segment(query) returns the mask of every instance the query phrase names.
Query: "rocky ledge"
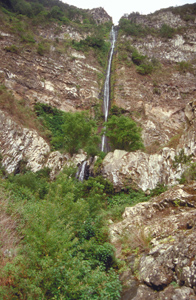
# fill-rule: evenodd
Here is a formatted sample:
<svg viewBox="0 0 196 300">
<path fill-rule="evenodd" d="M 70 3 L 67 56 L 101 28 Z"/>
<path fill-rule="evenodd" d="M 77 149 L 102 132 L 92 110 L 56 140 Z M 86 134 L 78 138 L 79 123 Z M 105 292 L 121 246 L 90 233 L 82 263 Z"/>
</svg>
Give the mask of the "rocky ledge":
<svg viewBox="0 0 196 300">
<path fill-rule="evenodd" d="M 177 185 L 172 189 L 154 198 L 148 202 L 140 203 L 133 207 L 127 207 L 123 215 L 123 221 L 116 223 L 111 222 L 110 229 L 111 241 L 116 247 L 118 257 L 126 262 L 126 270 L 120 275 L 125 287 L 121 300 L 161 300 L 165 299 L 170 300 L 191 300 L 196 299 L 196 233 L 195 229 L 196 215 L 196 183 L 187 185 Z"/>
</svg>

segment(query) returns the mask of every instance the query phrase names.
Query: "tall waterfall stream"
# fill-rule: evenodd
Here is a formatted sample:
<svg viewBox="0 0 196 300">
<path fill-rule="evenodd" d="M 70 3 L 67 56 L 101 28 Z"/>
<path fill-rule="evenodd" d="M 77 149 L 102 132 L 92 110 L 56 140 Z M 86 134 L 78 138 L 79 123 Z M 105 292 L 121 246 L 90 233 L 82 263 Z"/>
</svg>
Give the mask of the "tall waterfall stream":
<svg viewBox="0 0 196 300">
<path fill-rule="evenodd" d="M 103 107 L 104 117 L 104 121 L 107 122 L 108 118 L 110 102 L 110 79 L 112 60 L 115 46 L 116 38 L 116 32 L 113 25 L 110 35 L 111 42 L 111 46 L 110 51 L 108 62 L 105 81 L 104 86 L 104 90 Z M 78 169 L 76 176 L 79 180 L 79 181 L 83 181 L 85 177 L 85 173 L 87 166 L 87 162 L 86 160 L 82 162 Z M 101 151 L 107 152 L 107 139 L 105 135 L 103 135 L 102 138 L 101 147 Z"/>
<path fill-rule="evenodd" d="M 104 120 L 106 123 L 108 119 L 110 100 L 110 79 L 112 60 L 115 46 L 116 38 L 116 32 L 113 25 L 111 32 L 111 45 L 110 52 L 107 69 L 105 81 L 104 88 L 103 108 L 104 116 Z M 107 152 L 107 146 L 106 137 L 104 134 L 102 137 L 101 151 Z"/>
</svg>

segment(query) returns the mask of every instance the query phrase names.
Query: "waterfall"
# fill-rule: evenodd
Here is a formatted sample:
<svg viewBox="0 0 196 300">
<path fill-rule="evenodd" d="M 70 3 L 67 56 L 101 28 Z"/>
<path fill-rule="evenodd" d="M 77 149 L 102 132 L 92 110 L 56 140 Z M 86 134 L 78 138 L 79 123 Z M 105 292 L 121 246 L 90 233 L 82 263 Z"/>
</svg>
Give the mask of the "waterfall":
<svg viewBox="0 0 196 300">
<path fill-rule="evenodd" d="M 109 56 L 107 69 L 106 76 L 104 86 L 104 92 L 103 107 L 104 117 L 104 121 L 107 122 L 108 118 L 109 111 L 110 97 L 110 77 L 112 60 L 116 39 L 116 32 L 113 25 L 110 35 L 111 41 L 110 55 L 109 53 Z M 89 176 L 89 166 L 87 163 L 87 159 L 80 164 L 80 165 L 76 174 L 76 178 L 80 181 L 84 181 L 83 180 L 88 178 Z M 107 148 L 106 137 L 104 134 L 102 137 L 101 151 L 103 151 L 107 152 Z"/>
<path fill-rule="evenodd" d="M 76 179 L 77 177 L 79 181 L 83 182 L 84 178 L 85 179 L 87 162 L 86 160 L 82 162 L 78 169 L 78 170 L 76 174 Z"/>
<path fill-rule="evenodd" d="M 110 97 L 110 77 L 112 60 L 116 39 L 116 33 L 113 25 L 111 32 L 111 45 L 110 52 L 107 69 L 105 81 L 104 86 L 104 96 L 103 103 L 104 121 L 107 122 L 108 118 L 109 111 Z M 104 135 L 103 134 L 102 139 L 101 151 L 103 151 L 107 152 L 106 145 L 106 136 Z"/>
</svg>

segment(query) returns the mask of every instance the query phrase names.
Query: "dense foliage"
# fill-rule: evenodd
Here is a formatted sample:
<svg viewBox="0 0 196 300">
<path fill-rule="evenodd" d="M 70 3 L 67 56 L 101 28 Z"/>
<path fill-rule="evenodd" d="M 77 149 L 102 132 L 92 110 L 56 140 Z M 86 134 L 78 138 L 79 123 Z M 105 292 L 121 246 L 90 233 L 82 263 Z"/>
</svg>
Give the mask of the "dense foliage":
<svg viewBox="0 0 196 300">
<path fill-rule="evenodd" d="M 9 205 L 9 212 L 18 215 L 18 231 L 23 237 L 18 254 L 14 260 L 10 260 L 0 272 L 0 279 L 4 278 L 6 284 L 1 286 L 0 295 L 6 299 L 16 298 L 21 299 L 110 299 L 119 299 L 121 286 L 116 271 L 118 264 L 114 255 L 114 249 L 108 242 L 108 235 L 104 220 L 100 213 L 106 202 L 106 195 L 104 191 L 104 185 L 93 179 L 83 184 L 63 173 L 57 178 L 56 182 L 50 183 L 48 179 L 47 171 L 43 171 L 35 174 L 29 172 L 10 177 L 7 181 L 1 180 L 1 190 L 3 186 L 11 195 Z"/>
<path fill-rule="evenodd" d="M 38 0 L 40 1 L 34 0 L 27 1 L 25 0 L 0 0 L 0 4 L 1 4 L 6 8 L 18 14 L 27 15 L 25 16 L 32 17 L 36 16 L 39 14 L 45 14 L 46 17 L 51 19 L 51 18 L 62 21 L 69 22 L 69 20 L 74 20 L 74 18 L 78 18 L 80 16 L 89 20 L 89 22 L 94 23 L 93 19 L 89 16 L 85 10 L 79 9 L 73 6 L 71 6 L 58 0 Z"/>
<path fill-rule="evenodd" d="M 100 137 L 96 133 L 96 125 L 87 112 L 79 112 L 73 113 L 63 112 L 57 109 L 45 104 L 37 103 L 35 106 L 35 111 L 40 121 L 42 121 L 43 125 L 48 128 L 50 137 L 50 141 L 52 146 L 54 150 L 65 150 L 71 154 L 77 153 L 80 148 L 86 150 L 89 155 L 94 156 L 99 152 L 98 148 L 100 141 Z"/>
<path fill-rule="evenodd" d="M 124 32 L 126 35 L 137 36 L 137 37 L 141 36 L 145 36 L 146 33 L 147 35 L 148 29 L 144 27 L 140 24 L 137 24 L 127 19 L 123 18 L 121 18 L 119 22 L 120 30 Z"/>
<path fill-rule="evenodd" d="M 144 147 L 141 136 L 141 129 L 131 118 L 123 116 L 116 116 L 114 115 L 109 118 L 107 123 L 105 123 L 105 135 L 109 138 L 109 142 L 113 150 L 114 149 L 120 149 L 128 151 L 134 151 L 138 149 L 143 149 Z"/>
<path fill-rule="evenodd" d="M 7 214 L 12 215 L 17 225 L 17 231 L 21 240 L 16 243 L 11 250 L 14 254 L 7 258 L 3 257 L 0 273 L 0 299 L 65 299 L 69 300 L 76 299 L 103 300 L 101 299 L 116 300 L 120 298 L 121 285 L 118 276 L 118 270 L 122 264 L 115 258 L 113 246 L 109 243 L 107 218 L 119 219 L 126 205 L 132 205 L 149 199 L 144 192 L 127 189 L 127 193 L 119 194 L 114 196 L 114 191 L 111 183 L 101 177 L 92 178 L 82 183 L 77 181 L 74 177 L 74 169 L 65 169 L 54 182 L 50 182 L 48 168 L 35 173 L 23 169 L 23 174 L 9 175 L 7 179 L 0 178 L 1 200 L 2 202 L 2 191 L 10 195 L 7 204 Z M 2 238 L 1 247 L 6 242 Z"/>
</svg>

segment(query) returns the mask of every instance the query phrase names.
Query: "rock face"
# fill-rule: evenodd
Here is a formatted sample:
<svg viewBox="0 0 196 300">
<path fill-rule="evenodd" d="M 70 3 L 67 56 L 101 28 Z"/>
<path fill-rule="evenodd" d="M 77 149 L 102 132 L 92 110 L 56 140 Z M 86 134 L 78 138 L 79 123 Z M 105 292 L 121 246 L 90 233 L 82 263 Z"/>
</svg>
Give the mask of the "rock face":
<svg viewBox="0 0 196 300">
<path fill-rule="evenodd" d="M 116 70 L 113 103 L 122 108 L 128 113 L 130 113 L 132 118 L 142 126 L 143 130 L 143 137 L 145 145 L 148 149 L 149 153 L 154 153 L 162 146 L 166 145 L 174 135 L 180 135 L 185 120 L 185 116 L 184 112 L 186 104 L 193 100 L 196 96 L 196 85 L 195 81 L 196 67 L 195 63 L 196 53 L 196 48 L 195 19 L 186 22 L 179 14 L 166 10 L 147 15 L 132 14 L 126 17 L 137 26 L 147 26 L 147 30 L 145 34 L 141 35 L 127 35 L 119 34 L 117 43 L 119 46 L 117 51 L 115 64 Z M 132 48 L 136 48 L 140 54 L 145 55 L 152 61 L 157 64 L 153 72 L 149 75 L 142 75 L 137 73 L 136 68 L 132 61 Z M 175 34 L 170 38 L 162 37 L 159 32 L 163 24 L 166 24 L 175 30 Z M 187 63 L 187 69 L 180 69 L 180 65 Z"/>
<path fill-rule="evenodd" d="M 95 8 L 87 11 L 93 16 L 93 18 L 96 22 L 98 24 L 109 22 L 112 22 L 112 17 L 109 16 L 105 10 L 101 7 L 97 8 Z"/>
<path fill-rule="evenodd" d="M 184 133 L 180 139 L 176 150 L 171 148 L 165 147 L 156 154 L 148 154 L 140 151 L 132 152 L 128 152 L 121 150 L 116 150 L 107 154 L 103 161 L 102 175 L 112 181 L 117 191 L 126 186 L 130 186 L 140 188 L 145 191 L 149 189 L 154 189 L 158 183 L 163 183 L 170 186 L 176 184 L 181 177 L 182 173 L 186 169 L 186 165 L 183 165 L 182 161 L 175 165 L 175 157 L 178 157 L 183 149 L 185 157 L 191 156 L 193 162 L 195 161 L 196 153 L 196 136 L 195 132 L 196 126 L 196 105 L 195 101 L 191 101 L 185 108 L 186 123 Z"/>
<path fill-rule="evenodd" d="M 15 122 L 5 113 L 0 110 L 0 146 L 2 157 L 2 164 L 5 168 L 8 173 L 16 172 L 14 173 L 20 172 L 20 166 L 22 162 L 27 168 L 30 168 L 34 172 L 35 172 L 47 166 L 51 170 L 50 175 L 51 179 L 54 179 L 59 172 L 65 167 L 76 167 L 80 165 L 87 157 L 86 153 L 82 152 L 71 157 L 68 153 L 63 154 L 58 151 L 51 152 L 50 148 L 46 141 L 41 137 L 38 134 L 35 130 L 31 130 L 23 127 Z M 88 166 L 90 163 L 88 161 Z"/>
<path fill-rule="evenodd" d="M 123 215 L 123 220 L 118 223 L 114 223 L 110 225 L 110 230 L 111 240 L 117 248 L 117 253 L 118 257 L 126 261 L 128 268 L 121 276 L 121 278 L 127 287 L 124 291 L 121 300 L 168 299 L 168 300 L 181 299 L 196 299 L 196 267 L 196 263 L 195 259 L 196 255 L 196 236 L 195 232 L 196 212 L 196 198 L 195 194 L 196 184 L 191 184 L 187 186 L 179 185 L 155 198 L 146 203 L 140 203 L 133 207 L 127 207 Z M 119 237 L 124 243 L 119 243 Z"/>
<path fill-rule="evenodd" d="M 86 109 L 100 102 L 98 98 L 100 91 L 98 80 L 98 75 L 102 70 L 96 59 L 92 53 L 88 53 L 88 57 L 79 51 L 74 50 L 69 46 L 69 42 L 73 40 L 79 41 L 86 38 L 88 33 L 81 34 L 69 26 L 63 25 L 59 27 L 53 24 L 50 28 L 37 27 L 36 32 L 38 39 L 47 39 L 48 44 L 43 55 L 39 55 L 33 47 L 27 46 L 25 48 L 21 47 L 21 41 L 16 35 L 5 32 L 0 32 L 1 36 L 0 43 L 0 54 L 1 58 L 0 67 L 0 83 L 5 85 L 8 89 L 12 90 L 16 98 L 20 99 L 24 99 L 33 105 L 36 101 L 49 104 L 65 111 L 74 111 L 77 109 Z M 14 44 L 18 49 L 18 53 L 13 53 L 5 50 L 6 47 L 10 48 Z"/>
<path fill-rule="evenodd" d="M 46 158 L 50 151 L 49 145 L 45 142 L 43 138 L 39 136 L 35 130 L 30 130 L 26 128 L 21 127 L 5 114 L 4 112 L 0 111 L 0 144 L 1 152 L 3 157 L 2 164 L 6 169 L 8 173 L 17 172 L 19 166 L 22 161 L 25 161 L 27 167 L 31 168 L 31 170 L 35 172 L 41 169 L 44 165 L 46 161 Z"/>
<path fill-rule="evenodd" d="M 174 160 L 175 155 L 175 151 L 168 148 L 164 148 L 160 154 L 156 154 L 150 155 L 139 151 L 130 153 L 120 150 L 116 150 L 113 152 L 108 153 L 103 162 L 103 168 L 102 172 L 103 176 L 107 177 L 115 186 L 116 190 L 120 190 L 122 188 L 126 186 L 138 187 L 145 191 L 146 190 L 155 188 L 158 183 L 163 183 L 171 185 L 177 183 L 177 179 L 181 177 L 182 172 L 182 168 L 173 168 L 172 164 Z"/>
</svg>

